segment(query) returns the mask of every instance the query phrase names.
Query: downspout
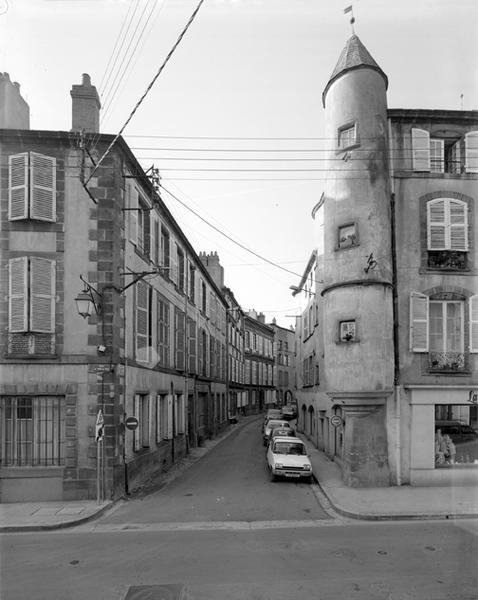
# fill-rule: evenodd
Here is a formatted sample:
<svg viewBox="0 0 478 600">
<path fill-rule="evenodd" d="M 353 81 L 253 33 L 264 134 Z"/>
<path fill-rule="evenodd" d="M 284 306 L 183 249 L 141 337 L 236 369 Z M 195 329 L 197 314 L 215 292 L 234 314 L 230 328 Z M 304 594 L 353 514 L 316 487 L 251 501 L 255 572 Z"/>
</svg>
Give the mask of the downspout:
<svg viewBox="0 0 478 600">
<path fill-rule="evenodd" d="M 400 382 L 400 365 L 399 342 L 398 301 L 397 278 L 396 234 L 396 205 L 394 175 L 393 160 L 389 152 L 389 162 L 391 193 L 390 199 L 391 221 L 391 245 L 392 267 L 393 329 L 394 365 L 394 400 L 395 412 L 394 416 L 395 428 L 395 453 L 396 485 L 400 487 L 402 483 L 401 464 L 401 405 Z M 389 149 L 392 138 L 391 120 L 388 118 L 388 127 Z"/>
</svg>

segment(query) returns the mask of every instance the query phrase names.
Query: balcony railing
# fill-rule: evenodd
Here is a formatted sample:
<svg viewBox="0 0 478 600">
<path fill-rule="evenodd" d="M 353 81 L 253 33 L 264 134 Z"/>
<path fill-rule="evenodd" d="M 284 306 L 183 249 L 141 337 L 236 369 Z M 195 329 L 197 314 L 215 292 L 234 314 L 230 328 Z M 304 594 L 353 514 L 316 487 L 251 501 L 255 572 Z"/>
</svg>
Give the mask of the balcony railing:
<svg viewBox="0 0 478 600">
<path fill-rule="evenodd" d="M 455 352 L 429 352 L 429 367 L 431 371 L 461 372 L 466 370 L 466 358 L 465 353 Z"/>
</svg>

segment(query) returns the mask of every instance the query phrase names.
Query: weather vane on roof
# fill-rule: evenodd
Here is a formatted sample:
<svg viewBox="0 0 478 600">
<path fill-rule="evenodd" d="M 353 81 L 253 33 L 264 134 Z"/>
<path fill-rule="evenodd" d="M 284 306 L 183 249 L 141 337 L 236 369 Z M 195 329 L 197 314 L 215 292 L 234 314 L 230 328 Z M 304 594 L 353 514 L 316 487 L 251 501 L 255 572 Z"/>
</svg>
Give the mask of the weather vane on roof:
<svg viewBox="0 0 478 600">
<path fill-rule="evenodd" d="M 350 13 L 350 22 L 352 30 L 352 34 L 354 35 L 355 34 L 354 27 L 355 19 L 353 15 L 353 7 L 351 4 L 344 9 L 344 14 Z"/>
</svg>

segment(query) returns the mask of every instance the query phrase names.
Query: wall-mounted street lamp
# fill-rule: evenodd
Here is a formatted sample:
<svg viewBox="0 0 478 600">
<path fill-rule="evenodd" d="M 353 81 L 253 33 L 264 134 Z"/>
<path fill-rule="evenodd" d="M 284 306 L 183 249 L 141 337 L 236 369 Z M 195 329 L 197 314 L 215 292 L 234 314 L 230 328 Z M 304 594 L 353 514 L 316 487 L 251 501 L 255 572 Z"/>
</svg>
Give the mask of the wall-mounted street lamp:
<svg viewBox="0 0 478 600">
<path fill-rule="evenodd" d="M 135 278 L 126 285 L 120 288 L 112 284 L 106 284 L 100 292 L 80 275 L 80 280 L 84 283 L 84 288 L 75 298 L 78 314 L 85 319 L 91 317 L 94 311 L 98 315 L 101 313 L 103 292 L 107 289 L 114 289 L 119 295 L 127 289 L 148 275 L 157 275 L 164 271 L 169 269 L 169 267 L 158 267 L 156 270 L 143 272 L 131 272 L 123 273 L 123 275 L 129 275 Z"/>
</svg>

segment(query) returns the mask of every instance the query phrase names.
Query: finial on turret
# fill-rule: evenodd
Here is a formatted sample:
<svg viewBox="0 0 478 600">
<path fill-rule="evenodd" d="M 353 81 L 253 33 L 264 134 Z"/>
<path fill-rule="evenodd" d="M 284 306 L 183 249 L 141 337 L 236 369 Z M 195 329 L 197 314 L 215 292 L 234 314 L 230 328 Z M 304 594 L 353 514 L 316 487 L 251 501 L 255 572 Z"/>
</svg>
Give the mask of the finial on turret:
<svg viewBox="0 0 478 600">
<path fill-rule="evenodd" d="M 353 15 L 353 7 L 351 4 L 344 9 L 344 14 L 351 13 L 350 16 L 350 22 L 352 31 L 352 35 L 355 35 L 354 27 L 355 19 Z"/>
</svg>

